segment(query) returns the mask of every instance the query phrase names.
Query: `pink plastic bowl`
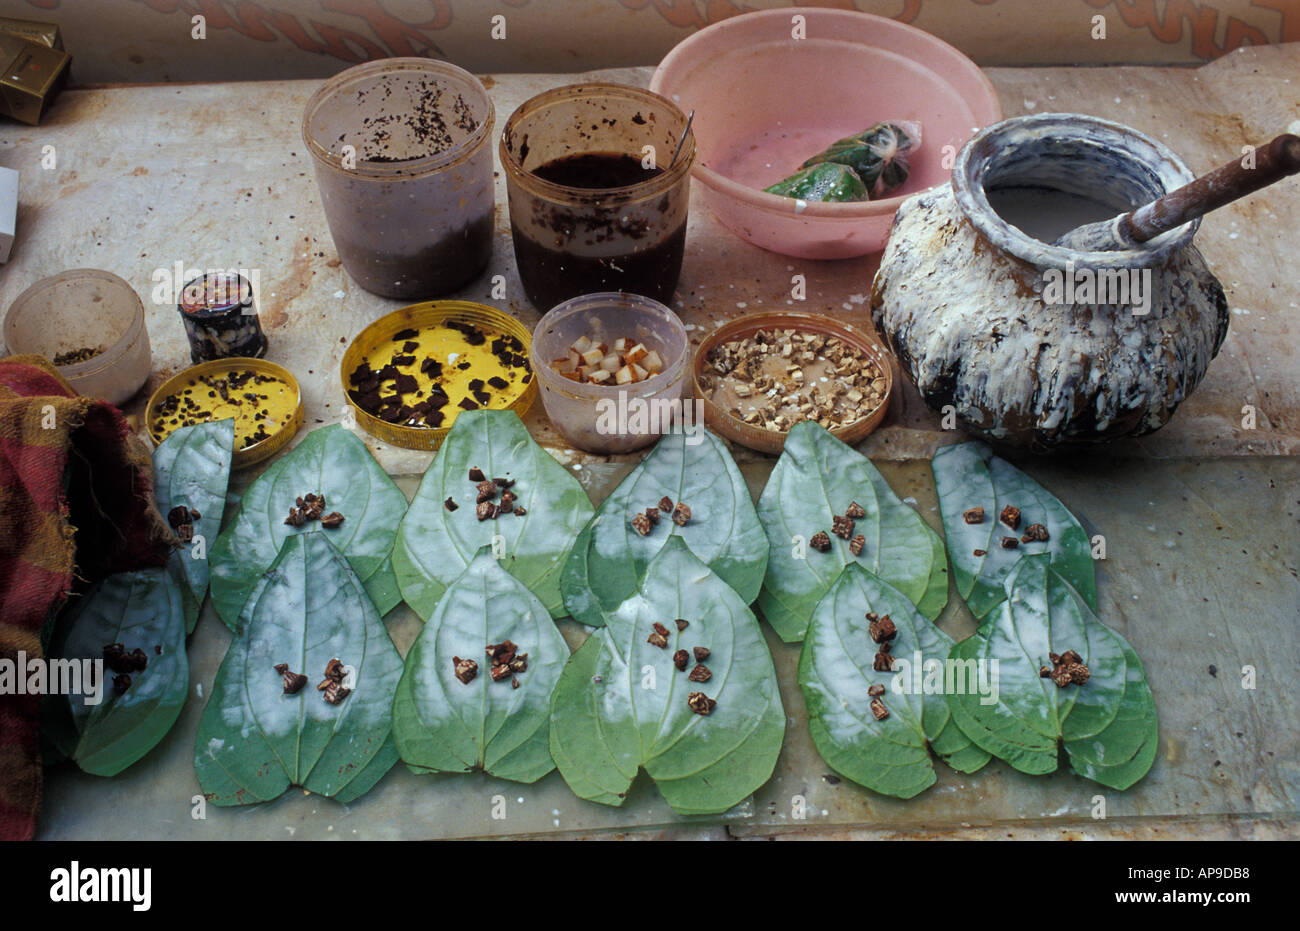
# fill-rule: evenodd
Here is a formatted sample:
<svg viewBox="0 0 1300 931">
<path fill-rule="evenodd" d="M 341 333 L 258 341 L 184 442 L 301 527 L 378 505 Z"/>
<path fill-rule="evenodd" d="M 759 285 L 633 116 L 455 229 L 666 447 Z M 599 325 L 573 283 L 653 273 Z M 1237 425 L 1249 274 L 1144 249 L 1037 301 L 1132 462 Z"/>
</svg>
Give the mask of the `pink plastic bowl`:
<svg viewBox="0 0 1300 931">
<path fill-rule="evenodd" d="M 694 171 L 707 204 L 725 226 L 752 244 L 783 254 L 810 259 L 851 258 L 882 250 L 896 209 L 905 197 L 949 180 L 956 153 L 977 129 L 1003 118 L 996 91 L 977 66 L 953 47 L 919 29 L 886 18 L 858 12 L 810 8 L 786 8 L 743 14 L 710 26 L 679 43 L 658 66 L 649 87 L 694 114 L 697 159 Z M 835 141 L 884 120 L 913 120 L 922 123 L 922 147 L 912 156 L 910 177 L 896 197 L 860 203 L 804 203 L 761 191 L 794 171 L 803 161 Z M 805 38 L 793 38 L 797 16 L 803 17 Z"/>
</svg>

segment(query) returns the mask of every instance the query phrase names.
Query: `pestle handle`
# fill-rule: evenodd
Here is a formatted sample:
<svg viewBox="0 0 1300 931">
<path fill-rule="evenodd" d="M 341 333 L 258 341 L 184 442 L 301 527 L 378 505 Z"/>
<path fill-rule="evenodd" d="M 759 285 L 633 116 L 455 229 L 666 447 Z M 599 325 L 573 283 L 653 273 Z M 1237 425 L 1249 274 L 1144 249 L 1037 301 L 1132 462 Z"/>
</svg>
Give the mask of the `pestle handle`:
<svg viewBox="0 0 1300 931">
<path fill-rule="evenodd" d="M 1255 167 L 1244 167 L 1244 158 L 1234 160 L 1180 188 L 1125 215 L 1120 221 L 1125 233 L 1137 242 L 1145 242 L 1167 231 L 1300 171 L 1300 135 L 1284 134 L 1278 136 L 1265 146 L 1255 150 Z"/>
</svg>

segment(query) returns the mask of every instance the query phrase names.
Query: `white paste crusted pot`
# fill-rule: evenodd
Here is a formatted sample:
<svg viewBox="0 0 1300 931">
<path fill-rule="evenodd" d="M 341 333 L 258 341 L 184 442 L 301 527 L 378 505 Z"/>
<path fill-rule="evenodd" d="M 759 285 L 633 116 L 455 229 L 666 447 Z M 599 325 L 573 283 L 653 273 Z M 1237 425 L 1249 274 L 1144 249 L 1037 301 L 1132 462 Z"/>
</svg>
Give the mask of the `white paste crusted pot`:
<svg viewBox="0 0 1300 931">
<path fill-rule="evenodd" d="M 1195 176 L 1169 148 L 1126 126 L 1080 114 L 1039 114 L 1006 120 L 980 131 L 959 153 L 951 183 L 918 194 L 899 206 L 872 293 L 873 320 L 928 405 L 941 413 L 949 404 L 964 427 L 1001 446 L 1042 452 L 1145 434 L 1162 427 L 1201 380 L 1226 335 L 1229 313 L 1223 289 L 1192 242 L 1198 220 L 1176 228 L 1135 249 L 1112 252 L 1083 252 L 1051 245 L 1006 222 L 992 207 L 986 192 L 1009 188 L 1054 190 L 1100 202 L 1116 215 L 1190 182 Z M 1119 291 L 1126 282 L 1134 287 L 1126 297 Z"/>
</svg>

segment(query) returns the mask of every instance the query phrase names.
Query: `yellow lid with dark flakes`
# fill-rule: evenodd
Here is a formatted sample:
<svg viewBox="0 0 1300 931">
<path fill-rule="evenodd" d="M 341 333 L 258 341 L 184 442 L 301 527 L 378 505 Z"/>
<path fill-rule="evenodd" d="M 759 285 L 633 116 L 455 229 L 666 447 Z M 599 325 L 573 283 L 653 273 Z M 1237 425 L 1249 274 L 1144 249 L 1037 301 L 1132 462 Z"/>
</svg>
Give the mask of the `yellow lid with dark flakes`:
<svg viewBox="0 0 1300 931">
<path fill-rule="evenodd" d="M 340 372 L 345 397 L 359 424 L 375 437 L 404 448 L 430 450 L 438 448 L 461 410 L 508 409 L 523 417 L 538 393 L 528 359 L 531 334 L 517 319 L 495 308 L 471 302 L 449 300 L 426 302 L 399 309 L 364 328 L 345 352 Z"/>
<path fill-rule="evenodd" d="M 299 385 L 293 375 L 282 367 L 262 359 L 233 357 L 209 361 L 186 369 L 164 382 L 149 399 L 145 414 L 147 429 L 154 443 L 159 444 L 174 430 L 199 423 L 227 419 L 235 420 L 233 468 L 243 468 L 272 456 L 289 442 L 303 422 L 303 406 Z"/>
</svg>

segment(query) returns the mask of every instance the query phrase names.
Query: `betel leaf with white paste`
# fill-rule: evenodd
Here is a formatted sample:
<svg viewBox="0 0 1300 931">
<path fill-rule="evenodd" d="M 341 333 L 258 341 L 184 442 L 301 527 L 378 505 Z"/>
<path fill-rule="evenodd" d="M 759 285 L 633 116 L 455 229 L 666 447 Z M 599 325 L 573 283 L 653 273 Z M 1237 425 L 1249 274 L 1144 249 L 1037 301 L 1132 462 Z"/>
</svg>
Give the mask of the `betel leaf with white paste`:
<svg viewBox="0 0 1300 931">
<path fill-rule="evenodd" d="M 758 596 L 767 562 L 767 542 L 744 479 L 722 440 L 701 427 L 696 433 L 668 433 L 606 499 L 576 541 L 560 581 L 565 604 L 574 619 L 589 626 L 601 626 L 612 611 L 639 588 L 651 561 L 672 538 L 678 538 L 748 605 Z M 670 511 L 657 510 L 658 520 L 644 536 L 631 523 L 637 515 L 658 507 L 660 500 L 687 505 L 691 516 L 683 526 L 674 522 Z"/>
<path fill-rule="evenodd" d="M 352 565 L 324 534 L 298 534 L 287 539 L 273 565 L 262 576 L 240 615 L 237 631 L 218 672 L 200 720 L 195 745 L 195 768 L 203 793 L 217 806 L 231 806 L 270 801 L 293 785 L 347 803 L 368 791 L 398 760 L 391 731 L 393 697 L 402 672 L 402 661 Z M 342 684 L 352 692 L 335 705 L 317 688 L 330 661 L 336 659 L 349 671 Z M 294 694 L 286 694 L 278 664 L 287 664 L 290 672 L 307 676 L 307 684 Z"/>
<path fill-rule="evenodd" d="M 577 480 L 535 441 L 513 411 L 483 410 L 461 413 L 427 471 L 397 532 L 393 565 L 403 598 L 422 619 L 429 617 L 448 586 L 457 579 L 484 545 L 494 546 L 504 568 L 541 599 L 553 616 L 564 614 L 557 579 L 575 538 L 594 512 L 590 501 Z M 501 513 L 494 519 L 479 520 L 476 513 L 476 483 L 468 477 L 471 469 L 480 469 L 488 482 L 498 478 L 515 483 L 507 489 L 514 495 L 514 511 Z M 502 488 L 492 500 L 500 505 Z M 450 497 L 454 511 L 445 504 Z"/>
<path fill-rule="evenodd" d="M 60 749 L 87 772 L 106 777 L 115 776 L 151 751 L 175 723 L 187 697 L 189 668 L 185 644 L 186 626 L 180 585 L 165 569 L 157 568 L 112 575 L 95 585 L 81 597 L 75 599 L 57 621 L 50 655 L 58 660 L 73 661 L 84 671 L 88 662 L 104 662 L 97 701 L 92 683 L 82 678 L 79 688 L 53 700 L 66 702 L 73 728 L 60 738 Z M 121 693 L 114 688 L 116 673 L 107 665 L 105 649 L 119 643 L 127 655 L 139 649 L 144 656 L 145 668 L 129 672 L 129 683 Z"/>
<path fill-rule="evenodd" d="M 783 451 L 759 499 L 758 513 L 770 545 L 769 563 L 757 604 L 761 614 L 786 642 L 802 641 L 811 614 L 847 564 L 859 564 L 905 595 L 929 620 L 937 617 L 947 602 L 947 567 L 942 541 L 913 508 L 901 501 L 869 459 L 845 444 L 813 421 L 796 424 L 787 436 Z M 862 534 L 865 539 L 861 554 L 853 556 L 849 541 L 831 534 L 834 516 L 844 516 L 852 503 L 857 503 L 866 514 L 854 520 L 853 535 Z M 830 550 L 822 553 L 808 544 L 819 531 L 830 535 Z"/>
<path fill-rule="evenodd" d="M 970 442 L 943 447 L 935 453 L 932 464 L 956 589 L 977 619 L 983 618 L 1005 598 L 1005 584 L 1023 556 L 1048 553 L 1053 570 L 1063 576 L 1095 610 L 1097 605 L 1094 569 L 1087 532 L 1061 503 L 1026 474 L 995 455 L 983 443 Z M 1020 509 L 1019 527 L 1014 530 L 998 519 L 1007 505 Z M 1042 524 L 1048 532 L 1048 541 L 1025 540 L 1026 530 L 1032 524 Z M 968 524 L 963 515 L 975 508 L 983 508 L 982 522 Z M 1017 540 L 1014 549 L 1001 546 L 1004 536 Z"/>
<path fill-rule="evenodd" d="M 1122 636 L 1101 623 L 1081 595 L 1051 567 L 1047 553 L 1022 557 L 1006 582 L 1006 598 L 985 618 L 976 634 L 954 645 L 950 658 L 986 668 L 998 681 L 998 701 L 985 705 L 976 694 L 948 694 L 947 699 L 957 725 L 974 743 L 1023 772 L 1043 775 L 1058 769 L 1058 745 L 1063 744 L 1073 771 L 1113 789 L 1126 789 L 1145 775 L 1154 761 L 1158 734 L 1156 708 L 1139 658 Z M 1085 683 L 1061 686 L 1039 674 L 1042 667 L 1054 668 L 1049 653 L 1063 654 L 1071 649 L 1080 655 L 1090 674 Z"/>
<path fill-rule="evenodd" d="M 168 436 L 153 453 L 155 501 L 165 519 L 174 507 L 184 506 L 198 512 L 200 516 L 192 521 L 193 538 L 171 555 L 167 568 L 177 579 L 185 596 L 187 631 L 192 633 L 209 586 L 209 549 L 219 536 L 233 457 L 234 421 L 227 419 L 179 428 Z"/>
<path fill-rule="evenodd" d="M 218 614 L 232 630 L 244 605 L 263 573 L 271 566 L 287 539 L 320 532 L 345 556 L 382 615 L 394 607 L 398 600 L 385 569 L 400 520 L 407 509 L 406 497 L 382 469 L 359 438 L 338 424 L 311 431 L 295 448 L 277 460 L 246 489 L 238 509 L 210 550 L 212 600 Z M 284 523 L 297 499 L 310 493 L 325 496 L 325 513 L 339 512 L 345 520 L 338 528 L 328 529 L 317 519 L 295 527 Z"/>
<path fill-rule="evenodd" d="M 551 696 L 570 651 L 542 601 L 502 567 L 486 546 L 446 591 L 408 653 L 393 707 L 394 736 L 401 759 L 416 773 L 481 771 L 516 782 L 533 783 L 554 769 L 548 745 Z M 494 681 L 486 647 L 511 641 L 526 667 Z M 477 663 L 477 674 L 466 683 L 455 674 L 457 657 Z"/>
<path fill-rule="evenodd" d="M 785 719 L 772 658 L 753 613 L 739 595 L 692 553 L 681 537 L 673 537 L 650 562 L 640 589 L 608 615 L 606 626 L 593 632 L 565 667 L 551 705 L 550 753 L 569 787 L 581 798 L 612 806 L 621 805 L 639 770 L 643 767 L 673 810 L 684 815 L 720 813 L 738 804 L 771 778 L 783 739 Z M 672 660 L 678 649 L 693 654 L 696 646 L 710 650 L 703 662 L 712 675 L 705 683 L 688 679 L 697 663 L 693 655 L 683 671 Z M 696 691 L 717 702 L 709 715 L 696 714 L 687 703 Z M 656 622 L 668 630 L 663 649 L 648 641 Z M 680 631 L 676 619 L 687 621 Z"/>
<path fill-rule="evenodd" d="M 970 742 L 953 721 L 945 697 L 944 665 L 954 642 L 916 609 L 909 599 L 858 563 L 849 563 L 815 609 L 803 643 L 797 676 L 808 710 L 810 732 L 819 754 L 835 772 L 876 792 L 905 799 L 912 798 L 937 781 L 930 751 L 962 773 L 972 773 L 985 766 L 991 755 Z M 894 672 L 873 670 L 878 645 L 870 637 L 868 611 L 891 619 L 898 631 L 891 642 Z M 868 689 L 878 685 L 886 690 L 877 699 L 889 714 L 877 720 Z M 973 679 L 958 686 L 977 689 L 982 684 Z"/>
</svg>

